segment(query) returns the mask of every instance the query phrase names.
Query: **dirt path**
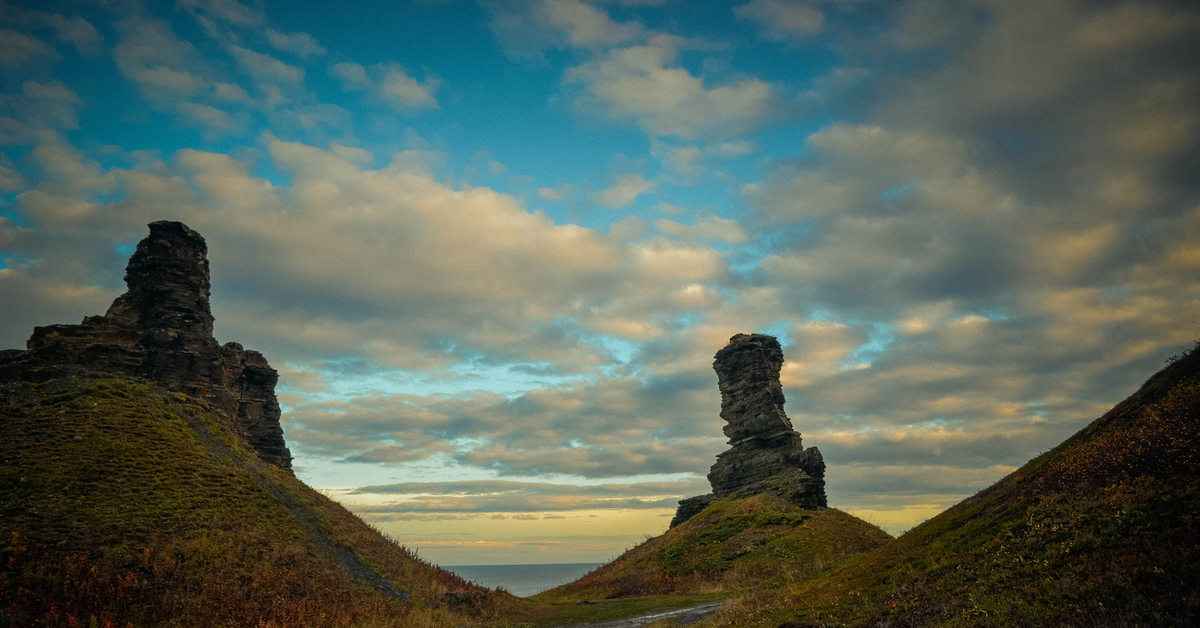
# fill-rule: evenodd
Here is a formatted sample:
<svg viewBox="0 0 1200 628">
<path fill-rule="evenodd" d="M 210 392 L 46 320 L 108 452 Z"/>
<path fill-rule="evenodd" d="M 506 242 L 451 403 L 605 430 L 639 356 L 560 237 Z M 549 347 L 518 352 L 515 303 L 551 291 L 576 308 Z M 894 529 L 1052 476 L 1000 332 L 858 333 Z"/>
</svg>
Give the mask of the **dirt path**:
<svg viewBox="0 0 1200 628">
<path fill-rule="evenodd" d="M 600 623 L 583 623 L 561 628 L 635 628 L 646 625 L 659 620 L 669 618 L 680 618 L 680 624 L 685 626 L 693 624 L 715 612 L 726 601 L 717 601 L 690 607 L 656 612 L 636 617 Z"/>
</svg>

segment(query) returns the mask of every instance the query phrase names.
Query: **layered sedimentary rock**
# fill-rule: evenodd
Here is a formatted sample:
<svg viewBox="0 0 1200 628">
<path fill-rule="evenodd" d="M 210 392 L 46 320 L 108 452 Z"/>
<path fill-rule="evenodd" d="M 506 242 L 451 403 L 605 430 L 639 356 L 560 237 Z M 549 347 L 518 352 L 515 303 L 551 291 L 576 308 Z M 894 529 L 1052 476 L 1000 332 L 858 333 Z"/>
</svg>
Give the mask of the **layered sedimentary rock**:
<svg viewBox="0 0 1200 628">
<path fill-rule="evenodd" d="M 737 334 L 716 354 L 714 364 L 722 397 L 721 417 L 727 422 L 723 430 L 732 448 L 719 455 L 708 476 L 713 493 L 681 500 L 672 527 L 694 516 L 715 500 L 728 497 L 739 498 L 770 492 L 804 509 L 821 509 L 827 506 L 824 485 L 825 464 L 816 447 L 805 449 L 800 436 L 783 410 L 784 398 L 779 376 L 783 360 L 782 348 L 774 337 L 758 334 Z"/>
<path fill-rule="evenodd" d="M 159 221 L 150 224 L 150 235 L 139 244 L 126 269 L 127 292 L 116 299 L 104 316 L 87 316 L 81 324 L 36 327 L 24 350 L 0 351 L 0 381 L 43 381 L 62 376 L 119 376 L 143 378 L 167 390 L 187 394 L 207 401 L 216 416 L 233 427 L 264 460 L 290 471 L 291 459 L 280 424 L 280 409 L 274 391 L 279 376 L 260 353 L 243 349 L 238 343 L 219 345 L 213 336 L 213 317 L 209 306 L 210 278 L 205 239 L 180 222 Z"/>
</svg>

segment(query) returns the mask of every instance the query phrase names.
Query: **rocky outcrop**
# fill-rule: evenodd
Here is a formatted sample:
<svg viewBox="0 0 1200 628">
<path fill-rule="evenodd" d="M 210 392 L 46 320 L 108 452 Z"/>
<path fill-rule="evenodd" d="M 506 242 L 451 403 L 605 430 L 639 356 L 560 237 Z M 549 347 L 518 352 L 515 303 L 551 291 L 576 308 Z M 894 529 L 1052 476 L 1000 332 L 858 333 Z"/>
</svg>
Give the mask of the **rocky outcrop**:
<svg viewBox="0 0 1200 628">
<path fill-rule="evenodd" d="M 169 391 L 182 393 L 207 401 L 215 416 L 235 429 L 264 460 L 290 471 L 291 459 L 280 424 L 280 409 L 274 391 L 279 376 L 260 353 L 247 350 L 237 343 L 218 344 L 213 335 L 213 318 L 209 305 L 210 279 L 206 240 L 181 222 L 160 221 L 149 224 L 150 235 L 139 244 L 126 269 L 127 292 L 116 299 L 104 316 L 87 316 L 81 324 L 36 327 L 25 351 L 0 351 L 0 381 L 42 381 L 65 376 L 103 377 L 116 376 L 143 378 Z"/>
<path fill-rule="evenodd" d="M 804 509 L 822 509 L 827 507 L 824 485 L 825 463 L 817 448 L 804 449 L 801 437 L 783 411 L 784 397 L 779 377 L 783 359 L 782 349 L 775 337 L 759 334 L 737 334 L 716 354 L 714 364 L 722 397 L 721 417 L 727 422 L 723 430 L 732 448 L 719 455 L 708 476 L 713 493 L 681 500 L 671 527 L 690 519 L 715 500 L 728 497 L 739 498 L 765 493 L 774 494 Z"/>
</svg>

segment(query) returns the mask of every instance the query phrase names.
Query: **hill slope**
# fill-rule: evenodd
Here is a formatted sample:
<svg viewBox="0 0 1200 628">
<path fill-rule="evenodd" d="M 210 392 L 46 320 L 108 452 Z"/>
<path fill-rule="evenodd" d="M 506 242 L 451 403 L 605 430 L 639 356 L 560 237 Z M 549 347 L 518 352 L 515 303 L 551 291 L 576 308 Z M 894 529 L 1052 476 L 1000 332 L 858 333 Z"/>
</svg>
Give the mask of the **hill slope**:
<svg viewBox="0 0 1200 628">
<path fill-rule="evenodd" d="M 57 379 L 42 384 L 16 383 L 0 386 L 0 544 L 0 625 L 92 626 L 342 626 L 371 615 L 374 625 L 467 625 L 508 611 L 517 601 L 506 594 L 490 592 L 421 561 L 279 467 L 262 462 L 229 427 L 211 417 L 206 403 L 182 394 L 152 390 L 149 384 L 129 379 L 85 380 Z"/>
<path fill-rule="evenodd" d="M 1151 378 L 1139 391 L 1068 440 L 997 483 L 900 537 L 893 543 L 835 567 L 827 573 L 782 591 L 762 592 L 727 607 L 703 625 L 814 627 L 829 626 L 1193 626 L 1200 622 L 1200 434 L 1200 350 L 1193 350 Z"/>
<path fill-rule="evenodd" d="M 720 500 L 687 521 L 643 543 L 574 582 L 534 596 L 535 601 L 578 602 L 651 595 L 690 595 L 730 592 L 769 581 L 778 586 L 800 580 L 845 557 L 859 554 L 887 543 L 892 538 L 877 527 L 836 509 L 815 511 L 799 509 L 774 496 L 765 494 L 749 498 Z"/>
</svg>

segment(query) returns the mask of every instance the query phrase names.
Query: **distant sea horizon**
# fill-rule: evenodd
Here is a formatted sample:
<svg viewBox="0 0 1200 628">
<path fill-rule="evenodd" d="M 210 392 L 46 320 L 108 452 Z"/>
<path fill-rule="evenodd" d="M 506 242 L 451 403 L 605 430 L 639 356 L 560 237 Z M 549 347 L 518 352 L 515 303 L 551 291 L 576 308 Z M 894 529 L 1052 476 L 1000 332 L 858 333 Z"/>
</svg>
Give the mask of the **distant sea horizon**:
<svg viewBox="0 0 1200 628">
<path fill-rule="evenodd" d="M 454 573 L 467 580 L 491 589 L 501 587 L 518 597 L 526 597 L 573 581 L 605 563 L 552 563 L 548 564 L 469 565 L 441 565 L 440 567 Z"/>
</svg>

